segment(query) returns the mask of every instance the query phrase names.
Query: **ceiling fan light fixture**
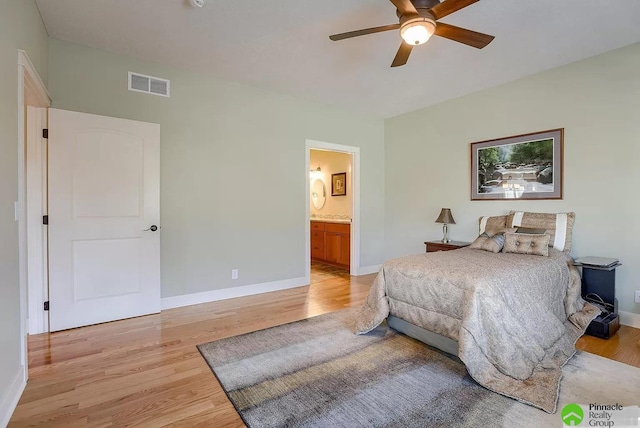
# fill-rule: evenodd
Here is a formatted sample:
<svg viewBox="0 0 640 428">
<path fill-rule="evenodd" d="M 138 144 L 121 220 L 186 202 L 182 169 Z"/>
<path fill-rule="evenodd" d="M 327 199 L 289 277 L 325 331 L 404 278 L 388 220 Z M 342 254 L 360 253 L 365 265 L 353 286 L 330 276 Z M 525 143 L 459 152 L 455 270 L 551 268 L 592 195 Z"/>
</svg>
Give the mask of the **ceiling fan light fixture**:
<svg viewBox="0 0 640 428">
<path fill-rule="evenodd" d="M 427 17 L 417 17 L 407 21 L 402 24 L 400 31 L 401 36 L 406 43 L 412 45 L 420 45 L 426 43 L 435 32 L 436 28 L 436 21 Z"/>
</svg>

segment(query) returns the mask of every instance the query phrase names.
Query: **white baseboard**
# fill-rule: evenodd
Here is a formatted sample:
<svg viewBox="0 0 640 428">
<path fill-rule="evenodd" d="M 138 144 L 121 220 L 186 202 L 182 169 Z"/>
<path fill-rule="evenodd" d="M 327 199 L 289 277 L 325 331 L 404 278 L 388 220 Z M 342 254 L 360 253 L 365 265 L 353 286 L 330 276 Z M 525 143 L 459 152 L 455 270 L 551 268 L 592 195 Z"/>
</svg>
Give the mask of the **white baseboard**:
<svg viewBox="0 0 640 428">
<path fill-rule="evenodd" d="M 309 285 L 309 278 L 301 277 L 284 280 L 262 283 L 210 291 L 177 296 L 167 297 L 161 299 L 161 310 L 181 307 L 198 304 L 246 296 Z"/>
<path fill-rule="evenodd" d="M 620 320 L 620 324 L 636 328 L 640 328 L 640 314 L 630 312 L 620 311 L 619 312 Z"/>
<path fill-rule="evenodd" d="M 358 268 L 358 276 L 366 275 L 368 274 L 377 273 L 382 265 L 380 264 L 378 265 L 366 266 Z"/>
<path fill-rule="evenodd" d="M 0 427 L 6 427 L 8 424 L 26 386 L 24 366 L 21 366 L 16 374 L 12 383 L 4 393 L 0 402 Z"/>
</svg>

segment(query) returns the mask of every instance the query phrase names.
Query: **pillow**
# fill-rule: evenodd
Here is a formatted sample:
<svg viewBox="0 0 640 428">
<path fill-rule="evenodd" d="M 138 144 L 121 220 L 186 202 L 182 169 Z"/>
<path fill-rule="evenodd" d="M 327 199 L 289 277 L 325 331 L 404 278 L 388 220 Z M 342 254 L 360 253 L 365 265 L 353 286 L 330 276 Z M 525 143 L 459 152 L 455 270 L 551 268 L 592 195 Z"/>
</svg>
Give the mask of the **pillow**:
<svg viewBox="0 0 640 428">
<path fill-rule="evenodd" d="M 502 216 L 484 217 L 479 217 L 479 234 L 487 233 L 488 236 L 491 237 L 500 232 L 507 227 L 506 223 L 507 219 L 507 215 Z"/>
<path fill-rule="evenodd" d="M 498 253 L 502 250 L 504 243 L 504 234 L 499 233 L 491 237 L 486 233 L 483 233 L 470 244 L 470 248 L 482 250 L 487 251 L 494 253 Z"/>
<path fill-rule="evenodd" d="M 544 234 L 546 233 L 546 229 L 531 228 L 523 227 L 518 227 L 515 232 L 517 233 L 532 234 Z"/>
<path fill-rule="evenodd" d="M 541 213 L 518 211 L 510 211 L 506 221 L 506 227 L 524 227 L 531 228 L 546 229 L 546 233 L 550 236 L 549 246 L 553 246 L 556 250 L 568 252 L 571 250 L 572 236 L 572 230 L 575 219 L 575 212 L 559 213 Z"/>
<path fill-rule="evenodd" d="M 505 241 L 503 249 L 503 253 L 510 253 L 545 256 L 548 256 L 548 248 L 550 239 L 550 235 L 544 234 L 505 233 Z"/>
</svg>

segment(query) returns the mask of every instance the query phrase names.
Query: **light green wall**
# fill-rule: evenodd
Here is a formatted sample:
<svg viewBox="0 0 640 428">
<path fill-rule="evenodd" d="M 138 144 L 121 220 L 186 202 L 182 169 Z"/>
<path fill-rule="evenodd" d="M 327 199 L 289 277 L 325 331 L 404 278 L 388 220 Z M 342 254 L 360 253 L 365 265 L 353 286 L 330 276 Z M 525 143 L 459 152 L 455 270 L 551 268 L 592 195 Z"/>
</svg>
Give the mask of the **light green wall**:
<svg viewBox="0 0 640 428">
<path fill-rule="evenodd" d="M 18 49 L 26 50 L 45 83 L 47 76 L 47 35 L 34 2 L 30 0 L 0 0 L 0 243 L 0 331 L 0 405 L 19 371 L 21 364 L 20 333 L 20 297 L 18 259 L 18 231 L 17 224 L 14 220 L 14 202 L 18 197 L 18 167 L 17 116 L 18 76 L 17 71 Z"/>
<path fill-rule="evenodd" d="M 307 172 L 305 168 L 305 139 L 361 147 L 361 231 L 361 266 L 380 264 L 383 256 L 384 156 L 384 121 L 270 91 L 142 61 L 61 41 L 50 39 L 49 86 L 55 108 L 65 109 L 157 123 L 161 124 L 161 150 L 162 296 L 166 297 L 305 276 L 305 190 Z M 126 91 L 128 70 L 171 80 L 171 99 Z M 239 279 L 232 282 L 230 272 L 235 268 L 239 269 Z"/>
<path fill-rule="evenodd" d="M 385 122 L 386 180 L 385 226 L 387 257 L 424 251 L 423 240 L 441 238 L 441 226 L 434 223 L 441 207 L 450 207 L 457 223 L 449 228 L 453 240 L 473 240 L 477 234 L 478 216 L 503 214 L 512 209 L 546 212 L 576 211 L 573 253 L 576 257 L 589 255 L 619 257 L 624 265 L 617 270 L 616 288 L 621 310 L 640 313 L 640 305 L 633 302 L 634 290 L 639 289 L 640 265 L 640 246 L 636 243 L 640 232 L 638 191 L 640 182 L 640 43 L 618 50 L 391 119 Z M 565 127 L 564 199 L 559 201 L 470 201 L 470 143 L 494 138 Z"/>
</svg>

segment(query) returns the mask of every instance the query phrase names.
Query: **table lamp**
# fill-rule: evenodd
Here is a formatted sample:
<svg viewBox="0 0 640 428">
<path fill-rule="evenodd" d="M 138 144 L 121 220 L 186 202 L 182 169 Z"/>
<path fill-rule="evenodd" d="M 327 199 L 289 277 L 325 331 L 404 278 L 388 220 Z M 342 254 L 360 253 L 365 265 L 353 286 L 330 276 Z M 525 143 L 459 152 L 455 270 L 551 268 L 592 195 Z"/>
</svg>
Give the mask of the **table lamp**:
<svg viewBox="0 0 640 428">
<path fill-rule="evenodd" d="M 442 208 L 440 213 L 438 217 L 435 222 L 443 224 L 443 237 L 441 242 L 446 243 L 450 242 L 448 231 L 448 224 L 456 224 L 456 223 L 449 208 Z"/>
</svg>

